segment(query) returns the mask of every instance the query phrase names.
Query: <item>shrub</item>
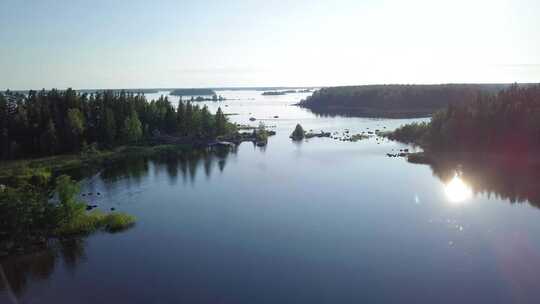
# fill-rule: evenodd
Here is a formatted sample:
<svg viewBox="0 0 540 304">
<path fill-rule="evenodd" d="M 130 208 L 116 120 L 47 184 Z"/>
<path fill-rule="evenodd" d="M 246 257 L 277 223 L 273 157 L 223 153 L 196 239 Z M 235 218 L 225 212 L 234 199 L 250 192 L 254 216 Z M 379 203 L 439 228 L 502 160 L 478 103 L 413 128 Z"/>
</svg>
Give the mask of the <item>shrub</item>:
<svg viewBox="0 0 540 304">
<path fill-rule="evenodd" d="M 114 213 L 106 214 L 98 210 L 97 210 L 80 215 L 61 225 L 55 232 L 56 235 L 61 236 L 86 235 L 99 230 L 102 229 L 108 232 L 118 232 L 129 228 L 135 224 L 135 217 L 122 213 Z"/>
<path fill-rule="evenodd" d="M 122 213 L 111 213 L 104 217 L 102 221 L 103 227 L 106 231 L 111 232 L 116 232 L 124 230 L 134 225 L 136 219 L 133 216 Z"/>
<path fill-rule="evenodd" d="M 94 211 L 80 215 L 67 221 L 61 225 L 56 229 L 55 234 L 59 236 L 84 235 L 94 232 L 100 228 L 103 224 L 104 219 L 106 216 L 104 213 L 98 210 L 94 210 Z"/>
</svg>

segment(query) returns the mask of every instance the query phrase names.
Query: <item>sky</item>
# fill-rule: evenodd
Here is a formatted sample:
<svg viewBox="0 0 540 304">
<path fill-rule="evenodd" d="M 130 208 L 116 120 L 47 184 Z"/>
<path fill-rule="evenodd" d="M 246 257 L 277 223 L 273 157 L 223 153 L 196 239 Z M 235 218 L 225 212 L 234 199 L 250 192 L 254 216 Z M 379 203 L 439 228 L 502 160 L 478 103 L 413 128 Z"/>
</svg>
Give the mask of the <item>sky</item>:
<svg viewBox="0 0 540 304">
<path fill-rule="evenodd" d="M 395 83 L 540 82 L 540 0 L 331 0 L 250 1 L 246 0 L 151 1 L 143 0 L 0 0 L 0 89 L 79 88 L 233 87 L 254 86 L 321 86 Z"/>
</svg>

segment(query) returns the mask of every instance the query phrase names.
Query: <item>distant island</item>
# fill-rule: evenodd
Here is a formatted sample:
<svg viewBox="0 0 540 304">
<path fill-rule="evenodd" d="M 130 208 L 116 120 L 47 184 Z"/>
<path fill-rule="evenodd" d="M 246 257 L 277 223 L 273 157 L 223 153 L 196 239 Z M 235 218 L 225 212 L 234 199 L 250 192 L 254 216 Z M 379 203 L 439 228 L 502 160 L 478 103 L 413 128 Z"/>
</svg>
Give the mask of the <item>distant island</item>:
<svg viewBox="0 0 540 304">
<path fill-rule="evenodd" d="M 288 90 L 286 91 L 266 91 L 262 93 L 262 95 L 267 96 L 274 96 L 285 95 L 289 93 L 294 93 L 297 91 L 293 90 Z"/>
<path fill-rule="evenodd" d="M 284 95 L 292 93 L 309 93 L 313 91 L 310 89 L 302 89 L 300 90 L 292 90 L 274 91 L 266 91 L 262 93 L 262 95 L 269 96 Z"/>
<path fill-rule="evenodd" d="M 217 95 L 215 91 L 211 89 L 190 88 L 186 89 L 175 89 L 170 92 L 170 95 L 177 96 L 212 96 Z"/>
<path fill-rule="evenodd" d="M 451 104 L 473 99 L 481 93 L 494 94 L 510 86 L 510 84 L 443 84 L 441 85 L 372 85 L 335 87 L 323 88 L 314 92 L 311 96 L 302 101 L 297 105 L 309 109 L 316 114 L 327 115 L 361 116 L 370 117 L 405 118 L 422 117 L 427 117 Z"/>
<path fill-rule="evenodd" d="M 105 89 L 82 89 L 76 90 L 77 92 L 82 93 L 94 94 L 97 93 L 102 93 L 106 91 L 110 91 L 114 93 L 122 93 L 120 92 L 139 94 L 146 94 L 159 93 L 160 89 L 151 89 L 137 88 L 134 88 L 130 89 L 111 89 L 113 90 Z"/>
</svg>

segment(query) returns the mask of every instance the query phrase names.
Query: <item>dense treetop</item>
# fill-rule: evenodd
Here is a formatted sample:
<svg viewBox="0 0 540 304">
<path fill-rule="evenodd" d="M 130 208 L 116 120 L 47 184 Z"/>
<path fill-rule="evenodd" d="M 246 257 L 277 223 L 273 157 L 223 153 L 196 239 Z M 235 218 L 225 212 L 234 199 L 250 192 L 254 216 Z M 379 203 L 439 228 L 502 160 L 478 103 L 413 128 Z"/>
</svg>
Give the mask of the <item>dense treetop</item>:
<svg viewBox="0 0 540 304">
<path fill-rule="evenodd" d="M 429 148 L 439 150 L 493 151 L 516 154 L 536 152 L 540 149 L 540 85 L 530 86 L 523 86 L 514 85 L 496 94 L 480 94 L 473 100 L 453 104 L 433 115 L 431 122 L 427 124 L 413 124 L 404 126 L 391 133 L 390 137 L 403 141 L 416 142 Z"/>
<path fill-rule="evenodd" d="M 507 86 L 503 84 L 446 84 L 444 85 L 372 85 L 335 87 L 323 88 L 314 92 L 313 95 L 302 101 L 300 105 L 310 109 L 317 114 L 383 117 L 417 117 L 428 116 L 452 103 L 473 99 L 480 93 L 495 93 Z"/>
<path fill-rule="evenodd" d="M 224 134 L 231 127 L 220 108 L 215 115 L 210 114 L 206 106 L 200 107 L 189 102 L 180 102 L 176 110 L 166 97 L 161 97 L 157 100 L 148 101 L 143 94 L 107 91 L 91 94 L 78 92 L 69 89 L 64 91 L 54 90 L 30 91 L 26 94 L 8 92 L 0 93 L 0 159 L 59 154 L 79 151 L 87 145 L 94 144 L 104 147 L 112 147 L 120 144 L 135 143 L 151 137 L 156 132 L 179 136 L 188 136 L 194 138 L 213 138 Z"/>
</svg>

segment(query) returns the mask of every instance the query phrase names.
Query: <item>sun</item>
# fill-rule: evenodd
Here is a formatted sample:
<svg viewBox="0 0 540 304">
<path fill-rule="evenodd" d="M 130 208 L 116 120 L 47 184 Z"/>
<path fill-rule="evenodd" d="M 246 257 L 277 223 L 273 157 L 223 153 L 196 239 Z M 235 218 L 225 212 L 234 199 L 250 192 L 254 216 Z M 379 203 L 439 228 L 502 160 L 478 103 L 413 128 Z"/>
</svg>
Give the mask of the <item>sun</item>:
<svg viewBox="0 0 540 304">
<path fill-rule="evenodd" d="M 471 187 L 464 182 L 457 173 L 456 173 L 452 179 L 445 185 L 445 193 L 450 203 L 462 203 L 468 200 L 472 197 L 472 191 Z"/>
</svg>

